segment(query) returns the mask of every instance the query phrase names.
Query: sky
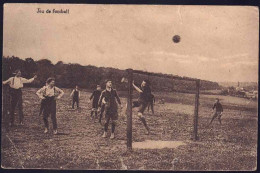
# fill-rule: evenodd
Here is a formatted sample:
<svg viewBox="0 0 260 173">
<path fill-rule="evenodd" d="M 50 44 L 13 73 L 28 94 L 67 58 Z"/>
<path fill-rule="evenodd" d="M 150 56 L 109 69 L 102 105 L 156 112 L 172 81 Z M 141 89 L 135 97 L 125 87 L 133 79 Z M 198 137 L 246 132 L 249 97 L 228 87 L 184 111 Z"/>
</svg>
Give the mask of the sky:
<svg viewBox="0 0 260 173">
<path fill-rule="evenodd" d="M 91 65 L 124 69 L 130 68 L 152 72 L 157 72 L 190 77 L 219 82 L 227 81 L 232 82 L 258 82 L 259 19 L 257 7 L 239 6 L 193 6 L 159 5 L 118 5 L 40 4 L 4 4 L 4 13 L 3 56 L 16 56 L 24 59 L 30 57 L 36 60 L 43 59 L 49 59 L 54 63 L 61 61 L 65 63 L 77 63 L 83 65 Z M 37 13 L 37 7 L 42 10 L 69 9 L 69 14 L 45 13 Z M 180 43 L 175 43 L 171 40 L 174 35 L 179 35 L 181 39 Z"/>
</svg>

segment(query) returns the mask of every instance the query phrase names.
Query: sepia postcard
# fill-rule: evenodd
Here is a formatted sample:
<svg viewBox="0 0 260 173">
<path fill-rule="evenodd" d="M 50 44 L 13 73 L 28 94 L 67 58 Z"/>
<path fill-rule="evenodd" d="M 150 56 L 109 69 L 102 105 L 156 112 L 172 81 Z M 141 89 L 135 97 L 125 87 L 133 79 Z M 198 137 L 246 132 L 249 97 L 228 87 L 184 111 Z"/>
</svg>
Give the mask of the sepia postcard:
<svg viewBox="0 0 260 173">
<path fill-rule="evenodd" d="M 199 6 L 177 5 L 123 5 L 101 4 L 32 4 L 8 3 L 4 5 L 3 22 L 2 91 L 1 169 L 42 169 L 65 170 L 141 170 L 194 171 L 252 171 L 257 169 L 258 113 L 259 24 L 259 8 L 252 6 Z"/>
</svg>

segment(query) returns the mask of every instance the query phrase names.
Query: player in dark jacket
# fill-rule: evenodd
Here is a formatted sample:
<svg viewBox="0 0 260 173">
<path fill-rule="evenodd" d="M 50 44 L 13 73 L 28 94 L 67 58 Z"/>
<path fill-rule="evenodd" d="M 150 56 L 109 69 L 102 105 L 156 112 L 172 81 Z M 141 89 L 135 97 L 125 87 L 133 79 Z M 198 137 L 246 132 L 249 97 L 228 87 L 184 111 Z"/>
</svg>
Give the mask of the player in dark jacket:
<svg viewBox="0 0 260 173">
<path fill-rule="evenodd" d="M 90 97 L 90 100 L 92 100 L 92 104 L 91 117 L 93 117 L 93 113 L 95 113 L 95 118 L 97 118 L 98 107 L 98 103 L 101 93 L 101 89 L 100 85 L 97 85 L 96 91 L 95 89 Z"/>
<path fill-rule="evenodd" d="M 218 117 L 219 122 L 221 125 L 221 118 L 223 110 L 223 108 L 221 104 L 222 103 L 220 103 L 218 98 L 216 98 L 216 100 L 212 108 L 214 113 L 213 112 L 213 116 L 209 124 L 210 126 L 211 124 L 216 117 Z"/>
<path fill-rule="evenodd" d="M 134 102 L 133 108 L 134 107 L 139 106 L 138 110 L 138 114 L 137 114 L 140 120 L 141 120 L 145 127 L 147 131 L 146 135 L 147 134 L 150 134 L 150 131 L 148 126 L 147 125 L 145 117 L 143 114 L 150 101 L 151 94 L 151 90 L 148 81 L 144 80 L 141 85 L 141 88 L 139 88 L 134 84 L 134 80 L 133 82 L 133 86 L 140 94 L 138 101 L 139 102 Z"/>
<path fill-rule="evenodd" d="M 110 119 L 112 119 L 112 123 L 111 134 L 110 138 L 112 139 L 116 136 L 114 134 L 116 123 L 117 118 L 118 120 L 118 107 L 117 103 L 120 104 L 120 108 L 121 106 L 121 102 L 116 90 L 112 88 L 112 82 L 111 80 L 107 80 L 106 83 L 106 89 L 103 91 L 102 92 L 99 101 L 99 107 L 101 107 L 102 102 L 105 106 L 105 117 L 106 121 L 104 125 L 104 133 L 102 137 L 107 137 L 107 132 Z"/>
</svg>

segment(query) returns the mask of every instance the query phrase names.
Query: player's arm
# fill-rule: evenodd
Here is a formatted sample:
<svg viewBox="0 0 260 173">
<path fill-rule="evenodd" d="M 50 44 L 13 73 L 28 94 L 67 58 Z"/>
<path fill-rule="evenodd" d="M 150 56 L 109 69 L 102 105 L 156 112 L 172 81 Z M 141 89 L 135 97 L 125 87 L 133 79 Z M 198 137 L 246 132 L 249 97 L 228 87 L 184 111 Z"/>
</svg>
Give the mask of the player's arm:
<svg viewBox="0 0 260 173">
<path fill-rule="evenodd" d="M 32 83 L 35 79 L 36 78 L 37 78 L 36 74 L 34 77 L 30 79 L 22 78 L 21 79 L 22 83 Z"/>
<path fill-rule="evenodd" d="M 115 91 L 115 96 L 117 100 L 118 104 L 122 105 L 121 104 L 121 103 L 120 99 L 116 90 Z"/>
<path fill-rule="evenodd" d="M 212 108 L 212 110 L 214 110 L 216 106 L 215 102 Z"/>
<path fill-rule="evenodd" d="M 54 88 L 59 92 L 59 96 L 58 94 L 57 99 L 59 99 L 64 95 L 64 91 L 57 87 Z"/>
<path fill-rule="evenodd" d="M 78 89 L 79 97 L 80 99 L 80 91 Z"/>
<path fill-rule="evenodd" d="M 10 84 L 13 77 L 12 77 L 7 80 L 2 82 L 2 84 L 6 85 L 4 84 Z"/>
<path fill-rule="evenodd" d="M 70 95 L 70 97 L 72 97 L 74 93 L 75 89 L 73 89 Z"/>
<path fill-rule="evenodd" d="M 46 87 L 43 87 L 37 91 L 36 94 L 40 99 L 44 99 L 43 92 L 45 88 Z"/>
<path fill-rule="evenodd" d="M 140 93 L 144 92 L 134 84 L 134 80 L 132 84 L 135 89 Z"/>
<path fill-rule="evenodd" d="M 90 97 L 89 100 L 92 100 L 94 96 L 94 94 L 95 90 Z"/>
<path fill-rule="evenodd" d="M 103 98 L 104 98 L 104 92 L 102 92 L 99 98 L 98 103 L 98 107 L 101 107 Z"/>
</svg>

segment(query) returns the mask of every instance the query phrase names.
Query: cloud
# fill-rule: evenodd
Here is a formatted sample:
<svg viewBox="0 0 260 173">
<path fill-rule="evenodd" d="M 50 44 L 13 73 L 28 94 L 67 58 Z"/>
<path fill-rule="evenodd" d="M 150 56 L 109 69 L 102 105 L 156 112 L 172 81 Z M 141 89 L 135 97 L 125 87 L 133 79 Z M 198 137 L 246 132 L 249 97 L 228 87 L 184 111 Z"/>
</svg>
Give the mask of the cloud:
<svg viewBox="0 0 260 173">
<path fill-rule="evenodd" d="M 224 56 L 225 59 L 235 59 L 240 58 L 247 57 L 250 55 L 246 53 L 242 53 L 243 54 L 228 55 L 230 56 Z"/>
<path fill-rule="evenodd" d="M 163 57 L 162 57 L 165 61 L 171 59 L 175 58 L 174 59 L 174 60 L 180 62 L 180 63 L 184 63 L 201 62 L 214 62 L 218 61 L 218 59 L 211 57 L 202 56 L 198 55 L 190 55 L 178 54 L 173 52 L 159 51 L 153 51 L 155 52 L 150 52 L 149 54 L 157 56 L 165 56 Z M 146 53 L 141 53 L 144 54 Z"/>
<path fill-rule="evenodd" d="M 234 62 L 230 62 L 219 65 L 224 68 L 232 68 L 240 66 L 257 66 L 258 64 L 254 62 L 246 61 L 232 61 Z"/>
</svg>

